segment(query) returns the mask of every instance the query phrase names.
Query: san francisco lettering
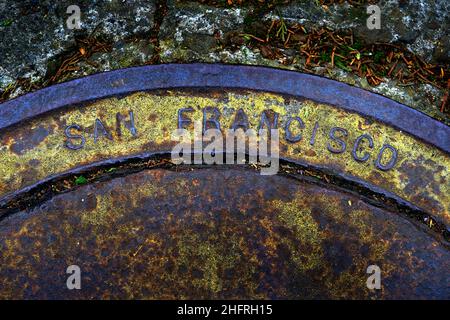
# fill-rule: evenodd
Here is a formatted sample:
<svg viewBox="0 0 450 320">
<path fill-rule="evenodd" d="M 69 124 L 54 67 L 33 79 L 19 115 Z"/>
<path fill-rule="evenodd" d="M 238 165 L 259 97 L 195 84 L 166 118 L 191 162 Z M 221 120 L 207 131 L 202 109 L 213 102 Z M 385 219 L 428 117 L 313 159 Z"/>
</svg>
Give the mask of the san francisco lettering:
<svg viewBox="0 0 450 320">
<path fill-rule="evenodd" d="M 388 171 L 396 166 L 398 158 L 398 150 L 388 143 L 377 146 L 370 133 L 363 133 L 353 140 L 349 140 L 349 130 L 335 125 L 326 132 L 327 138 L 326 149 L 332 154 L 343 154 L 348 152 L 354 161 L 362 163 L 372 160 L 375 168 L 382 171 Z M 94 144 L 101 139 L 113 140 L 112 130 L 115 130 L 116 136 L 121 137 L 124 130 L 128 130 L 134 138 L 138 135 L 137 131 L 133 111 L 129 111 L 127 116 L 121 113 L 116 113 L 116 119 L 113 129 L 101 119 L 95 119 L 92 124 L 93 132 L 88 135 L 79 124 L 71 124 L 65 128 L 65 147 L 72 150 L 79 150 L 84 148 L 90 136 Z M 266 129 L 266 130 L 279 129 L 283 132 L 285 141 L 289 144 L 295 144 L 305 140 L 312 146 L 315 146 L 318 135 L 325 134 L 318 120 L 308 124 L 299 116 L 293 116 L 287 117 L 281 126 L 279 114 L 268 108 L 260 113 L 257 130 Z M 236 130 L 241 129 L 245 131 L 251 128 L 247 115 L 243 109 L 236 110 L 229 128 L 223 128 L 221 121 L 222 115 L 219 109 L 215 107 L 207 107 L 202 109 L 202 121 L 203 133 L 209 129 L 231 129 Z M 193 123 L 192 115 L 194 108 L 180 108 L 177 114 L 177 129 L 185 129 L 191 127 Z"/>
</svg>

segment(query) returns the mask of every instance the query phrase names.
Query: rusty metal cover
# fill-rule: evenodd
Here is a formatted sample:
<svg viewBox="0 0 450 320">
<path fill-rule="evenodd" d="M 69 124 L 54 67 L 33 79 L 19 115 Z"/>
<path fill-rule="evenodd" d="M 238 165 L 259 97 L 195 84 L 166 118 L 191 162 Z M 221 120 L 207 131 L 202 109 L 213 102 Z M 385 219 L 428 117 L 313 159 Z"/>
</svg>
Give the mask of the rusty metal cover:
<svg viewBox="0 0 450 320">
<path fill-rule="evenodd" d="M 426 115 L 381 96 L 341 83 L 311 75 L 260 67 L 192 64 L 148 66 L 104 73 L 50 87 L 0 105 L 0 298 L 238 298 L 450 298 L 449 267 L 450 190 L 448 176 L 450 164 L 450 128 Z M 206 128 L 277 128 L 280 133 L 279 149 L 280 161 L 278 175 L 260 176 L 260 166 L 249 163 L 237 165 L 175 165 L 171 160 L 171 151 L 176 144 L 170 134 L 177 128 L 191 129 L 197 119 Z M 82 272 L 82 290 L 68 290 L 66 268 L 72 265 L 78 265 Z M 376 265 L 381 271 L 381 289 L 367 288 L 368 267 Z"/>
</svg>

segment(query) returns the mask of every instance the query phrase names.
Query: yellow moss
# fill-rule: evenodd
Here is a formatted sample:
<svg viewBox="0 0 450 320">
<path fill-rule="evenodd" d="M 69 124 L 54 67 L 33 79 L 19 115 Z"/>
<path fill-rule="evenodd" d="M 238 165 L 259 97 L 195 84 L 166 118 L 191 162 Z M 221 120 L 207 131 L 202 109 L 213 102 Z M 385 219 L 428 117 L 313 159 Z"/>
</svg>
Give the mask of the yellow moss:
<svg viewBox="0 0 450 320">
<path fill-rule="evenodd" d="M 83 211 L 81 215 L 81 220 L 83 224 L 88 224 L 96 226 L 106 226 L 110 224 L 114 224 L 119 218 L 126 214 L 131 212 L 133 208 L 139 208 L 141 205 L 144 199 L 158 195 L 166 194 L 164 190 L 153 184 L 147 183 L 140 185 L 128 185 L 127 188 L 129 192 L 124 199 L 114 197 L 113 192 L 106 194 L 102 194 L 96 195 L 96 206 L 94 210 L 90 211 Z M 121 224 L 120 228 L 125 228 L 127 227 Z M 115 201 L 111 201 L 111 199 L 115 199 Z"/>
<path fill-rule="evenodd" d="M 214 236 L 210 237 L 207 241 L 202 240 L 198 234 L 186 233 L 181 235 L 177 245 L 179 256 L 176 262 L 178 266 L 182 265 L 189 268 L 197 268 L 202 272 L 202 276 L 194 279 L 176 279 L 177 281 L 190 282 L 195 287 L 205 289 L 214 294 L 223 291 L 223 284 L 224 280 L 220 270 L 233 269 L 243 253 L 239 245 L 239 239 L 234 236 L 226 241 L 233 244 L 230 250 L 224 251 L 223 248 L 224 243 Z M 252 264 L 246 266 L 246 270 L 239 276 L 240 280 L 245 282 L 246 289 L 250 291 L 252 296 L 255 296 L 257 285 L 250 279 L 254 273 L 254 269 Z M 214 228 L 214 226 L 209 226 L 208 230 Z"/>
<path fill-rule="evenodd" d="M 221 113 L 220 123 L 223 129 L 230 127 L 234 119 L 235 111 L 242 108 L 247 115 L 251 128 L 257 129 L 263 110 L 271 109 L 279 114 L 279 122 L 281 145 L 281 156 L 300 160 L 307 163 L 335 168 L 337 171 L 369 181 L 441 217 L 445 221 L 450 222 L 449 208 L 450 204 L 450 184 L 448 180 L 450 163 L 449 157 L 442 152 L 406 134 L 375 121 L 370 121 L 359 115 L 347 112 L 340 109 L 310 101 L 298 101 L 291 98 L 288 103 L 281 95 L 265 93 L 246 92 L 204 95 L 171 91 L 163 95 L 148 93 L 135 93 L 122 99 L 112 98 L 102 100 L 78 109 L 62 111 L 59 116 L 46 115 L 33 120 L 29 127 L 16 128 L 0 141 L 0 196 L 36 182 L 50 175 L 66 171 L 78 166 L 114 157 L 119 157 L 149 151 L 170 151 L 175 142 L 171 142 L 171 133 L 177 126 L 177 111 L 181 108 L 193 107 L 195 111 L 186 115 L 193 120 L 201 120 L 203 116 L 202 109 L 206 107 L 217 107 Z M 28 136 L 30 128 L 46 127 L 50 132 L 43 141 L 19 155 L 13 152 L 11 145 Z M 374 162 L 380 149 L 386 142 L 399 150 L 398 161 L 395 167 L 388 171 L 381 171 L 375 168 Z M 86 144 L 83 149 L 74 151 L 65 148 L 64 126 L 78 123 L 85 131 Z M 344 128 L 349 132 L 345 139 L 347 146 L 346 152 L 339 154 L 333 154 L 327 150 L 329 129 L 336 126 Z M 361 152 L 370 151 L 370 159 L 365 162 L 358 162 L 353 159 L 351 153 L 355 139 L 363 133 L 369 133 L 374 139 L 374 148 L 370 150 L 366 144 Z M 292 122 L 292 129 L 295 133 L 302 132 L 301 142 L 289 143 L 284 139 L 284 127 L 288 118 L 299 116 L 306 126 L 300 131 L 296 129 L 297 123 Z M 116 113 L 120 112 L 128 121 L 128 113 L 131 109 L 134 113 L 137 136 L 133 137 L 129 131 L 122 126 L 122 137 L 118 137 L 115 129 L 116 123 Z M 97 117 L 105 124 L 112 135 L 113 142 L 101 136 L 95 145 L 93 139 L 93 126 Z M 408 190 L 407 185 L 419 175 L 425 180 L 430 179 L 416 190 Z M 311 146 L 309 142 L 316 120 L 319 124 L 315 144 Z M 420 168 L 419 172 L 407 173 L 404 168 L 409 165 L 414 168 Z M 39 160 L 38 164 L 30 164 L 32 160 Z M 390 154 L 386 151 L 383 162 Z"/>
<path fill-rule="evenodd" d="M 298 196 L 294 201 L 285 203 L 279 200 L 275 200 L 271 204 L 277 211 L 277 217 L 283 224 L 294 232 L 296 239 L 300 241 L 302 248 L 306 248 L 310 249 L 306 252 L 301 251 L 301 249 L 297 248 L 290 242 L 283 238 L 282 240 L 290 249 L 293 261 L 299 270 L 304 271 L 315 269 L 321 264 L 323 252 L 321 243 L 323 238 L 317 224 L 313 218 L 309 207 L 305 206 L 304 202 L 302 202 L 302 197 Z"/>
</svg>

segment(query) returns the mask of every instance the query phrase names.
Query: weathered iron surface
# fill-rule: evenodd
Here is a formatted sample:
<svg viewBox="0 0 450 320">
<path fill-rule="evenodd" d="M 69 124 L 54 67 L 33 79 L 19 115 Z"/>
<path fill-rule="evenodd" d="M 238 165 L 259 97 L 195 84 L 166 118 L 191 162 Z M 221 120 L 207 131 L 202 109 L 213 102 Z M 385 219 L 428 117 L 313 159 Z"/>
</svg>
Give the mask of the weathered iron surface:
<svg viewBox="0 0 450 320">
<path fill-rule="evenodd" d="M 450 297 L 448 278 L 449 263 L 450 187 L 448 176 L 450 165 L 450 128 L 418 112 L 380 96 L 318 77 L 264 68 L 196 64 L 143 67 L 97 75 L 48 88 L 0 105 L 0 297 L 49 298 L 445 298 Z M 259 172 L 235 165 L 209 168 L 154 167 L 155 154 L 168 155 L 176 142 L 170 138 L 173 130 L 183 127 L 191 131 L 196 120 L 212 129 L 276 127 L 280 130 L 280 156 L 284 164 L 277 176 L 260 176 Z M 83 291 L 68 291 L 65 286 L 66 266 L 77 264 L 83 269 Z M 371 291 L 366 288 L 366 268 L 374 263 L 383 271 L 383 290 Z M 89 185 L 77 187 L 73 179 L 84 174 Z"/>
<path fill-rule="evenodd" d="M 450 194 L 448 176 L 450 161 L 448 154 L 410 135 L 392 128 L 381 122 L 331 106 L 304 99 L 261 92 L 211 89 L 206 91 L 179 90 L 137 93 L 120 98 L 108 98 L 77 108 L 72 107 L 43 115 L 6 130 L 0 138 L 0 197 L 0 205 L 4 206 L 22 190 L 78 168 L 100 162 L 152 152 L 169 152 L 177 142 L 171 140 L 171 133 L 181 125 L 191 130 L 195 121 L 202 122 L 217 117 L 211 123 L 223 130 L 239 123 L 249 128 L 257 129 L 266 121 L 280 129 L 280 156 L 302 164 L 315 166 L 378 190 L 393 195 L 433 215 L 440 222 L 450 225 Z"/>
<path fill-rule="evenodd" d="M 18 213 L 0 222 L 0 297 L 9 298 L 291 298 L 449 298 L 448 271 L 450 267 L 450 252 L 439 242 L 396 214 L 368 205 L 357 196 L 280 176 L 261 176 L 258 172 L 231 167 L 175 171 L 155 169 L 81 187 L 73 192 L 57 196 L 32 210 Z M 82 269 L 82 289 L 70 291 L 65 288 L 67 266 L 76 264 Z M 367 266 L 377 264 L 382 270 L 382 290 L 369 290 L 366 286 Z"/>
<path fill-rule="evenodd" d="M 336 81 L 316 76 L 289 71 L 262 67 L 224 65 L 216 64 L 166 64 L 160 65 L 131 68 L 98 74 L 49 87 L 2 104 L 0 108 L 0 129 L 4 128 L 49 111 L 96 99 L 104 98 L 110 96 L 128 94 L 132 92 L 158 89 L 191 88 L 223 88 L 246 89 L 284 94 L 313 100 L 319 102 L 337 106 L 345 110 L 356 112 L 388 124 L 398 129 L 411 134 L 445 151 L 450 153 L 450 129 L 445 125 L 411 108 L 379 95 Z"/>
</svg>

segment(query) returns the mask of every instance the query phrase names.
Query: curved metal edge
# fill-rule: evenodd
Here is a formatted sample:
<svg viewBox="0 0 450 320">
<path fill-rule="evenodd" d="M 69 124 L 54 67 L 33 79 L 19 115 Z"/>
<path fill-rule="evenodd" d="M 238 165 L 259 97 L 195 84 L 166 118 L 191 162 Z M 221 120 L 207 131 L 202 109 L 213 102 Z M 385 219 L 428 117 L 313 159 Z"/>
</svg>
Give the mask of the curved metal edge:
<svg viewBox="0 0 450 320">
<path fill-rule="evenodd" d="M 171 150 L 158 150 L 160 151 L 144 152 L 102 160 L 84 165 L 59 173 L 51 175 L 33 184 L 12 192 L 0 197 L 0 206 L 4 206 L 9 202 L 18 197 L 39 187 L 44 184 L 73 175 L 81 174 L 87 171 L 106 166 L 115 166 L 135 160 L 136 161 L 144 161 L 156 156 L 171 156 Z M 393 193 L 354 176 L 343 173 L 338 173 L 337 176 L 367 189 L 373 192 L 394 200 L 399 204 L 408 207 L 413 210 L 427 212 L 426 210 L 417 206 Z M 329 168 L 325 166 L 311 164 L 305 161 L 286 157 L 280 157 L 280 161 L 297 165 L 307 168 L 311 168 L 323 172 L 329 172 Z M 435 220 L 443 223 L 445 223 L 436 217 L 435 217 Z"/>
<path fill-rule="evenodd" d="M 49 111 L 92 100 L 141 91 L 160 89 L 193 88 L 198 87 L 242 89 L 271 92 L 304 98 L 331 105 L 375 119 L 414 136 L 450 154 L 450 127 L 418 111 L 380 95 L 337 81 L 317 76 L 286 70 L 255 66 L 193 63 L 195 64 L 165 64 L 130 68 L 101 73 L 55 85 L 0 104 L 0 130 Z"/>
<path fill-rule="evenodd" d="M 132 161 L 146 161 L 153 157 L 162 157 L 170 155 L 172 151 L 166 151 L 163 150 L 154 152 L 145 152 L 108 159 L 103 160 L 88 164 L 56 174 L 47 177 L 40 181 L 10 193 L 0 198 L 0 207 L 4 207 L 13 200 L 23 195 L 34 191 L 43 185 L 59 179 L 63 179 L 72 175 L 82 174 L 88 171 L 107 166 L 115 166 Z M 399 205 L 408 208 L 413 211 L 425 213 L 430 216 L 448 232 L 450 232 L 450 227 L 443 220 L 395 194 L 377 186 L 354 176 L 343 173 L 340 173 L 336 176 L 350 182 L 369 191 L 392 200 Z M 282 157 L 281 156 L 280 161 L 297 165 L 302 167 L 314 169 L 324 173 L 329 172 L 329 168 L 325 166 L 313 165 L 305 161 Z M 447 238 L 444 234 L 440 234 L 439 238 L 434 238 L 447 247 L 449 244 Z M 0 213 L 0 222 L 11 216 L 11 213 Z M 379 206 L 368 198 L 364 198 L 367 203 L 374 206 Z M 341 190 L 352 193 L 352 190 L 341 188 Z M 424 231 L 428 231 L 428 229 L 421 229 Z M 296 179 L 298 177 L 290 176 Z M 420 228 L 420 225 L 414 224 Z M 406 219 L 412 222 L 412 220 Z"/>
</svg>

